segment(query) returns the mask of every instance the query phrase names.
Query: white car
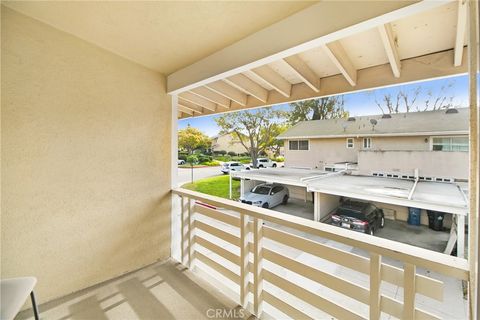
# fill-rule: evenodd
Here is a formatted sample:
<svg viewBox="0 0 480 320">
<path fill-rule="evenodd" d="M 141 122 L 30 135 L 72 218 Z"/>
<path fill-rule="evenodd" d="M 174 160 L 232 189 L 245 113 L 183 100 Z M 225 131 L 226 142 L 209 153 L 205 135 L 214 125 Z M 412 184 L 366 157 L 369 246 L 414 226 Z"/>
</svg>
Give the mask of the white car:
<svg viewBox="0 0 480 320">
<path fill-rule="evenodd" d="M 247 169 L 247 170 L 250 169 L 246 167 L 242 164 L 238 162 L 227 162 L 222 164 L 221 171 L 222 172 L 225 174 L 231 173 L 229 172 L 231 171 L 239 171 Z"/>
<path fill-rule="evenodd" d="M 265 168 L 270 167 L 274 168 L 277 167 L 277 164 L 268 158 L 258 158 L 257 161 L 257 167 L 260 168 Z"/>
<path fill-rule="evenodd" d="M 183 165 L 187 162 L 184 160 L 182 160 L 178 159 L 178 163 L 177 161 L 178 165 Z"/>
<path fill-rule="evenodd" d="M 240 200 L 240 202 L 260 207 L 267 208 L 272 208 L 278 205 L 283 204 L 288 204 L 289 194 L 288 188 L 282 185 L 278 184 L 260 184 L 251 190 L 251 192 L 245 194 Z"/>
</svg>

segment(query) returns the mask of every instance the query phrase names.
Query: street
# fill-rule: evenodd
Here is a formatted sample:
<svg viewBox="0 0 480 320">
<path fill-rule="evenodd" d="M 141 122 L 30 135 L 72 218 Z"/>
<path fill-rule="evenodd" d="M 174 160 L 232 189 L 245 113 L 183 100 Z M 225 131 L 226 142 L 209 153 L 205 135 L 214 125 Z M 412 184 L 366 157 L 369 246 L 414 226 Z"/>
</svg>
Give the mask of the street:
<svg viewBox="0 0 480 320">
<path fill-rule="evenodd" d="M 214 176 L 223 175 L 220 170 L 222 168 L 219 166 L 215 167 L 195 168 L 193 170 L 193 179 L 196 180 Z M 186 183 L 191 182 L 191 169 L 189 168 L 178 168 L 178 185 L 180 186 Z"/>
</svg>

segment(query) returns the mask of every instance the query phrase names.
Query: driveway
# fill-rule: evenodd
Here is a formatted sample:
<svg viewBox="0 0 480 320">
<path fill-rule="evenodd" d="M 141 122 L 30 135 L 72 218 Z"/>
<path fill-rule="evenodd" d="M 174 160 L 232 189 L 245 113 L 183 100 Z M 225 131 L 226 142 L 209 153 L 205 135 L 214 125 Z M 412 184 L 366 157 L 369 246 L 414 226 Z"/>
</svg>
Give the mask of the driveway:
<svg viewBox="0 0 480 320">
<path fill-rule="evenodd" d="M 193 170 L 193 181 L 197 180 L 210 177 L 216 176 L 223 175 L 220 170 L 219 166 L 215 167 L 195 168 Z M 189 168 L 178 168 L 178 185 L 180 186 L 186 183 L 191 182 L 191 169 Z"/>
</svg>

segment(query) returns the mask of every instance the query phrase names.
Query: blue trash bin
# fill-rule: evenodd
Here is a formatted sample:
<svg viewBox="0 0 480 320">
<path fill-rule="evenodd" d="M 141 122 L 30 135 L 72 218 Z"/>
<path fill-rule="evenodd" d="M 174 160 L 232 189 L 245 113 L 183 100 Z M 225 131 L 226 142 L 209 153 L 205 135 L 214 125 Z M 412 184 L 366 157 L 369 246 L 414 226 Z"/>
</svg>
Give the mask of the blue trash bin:
<svg viewBox="0 0 480 320">
<path fill-rule="evenodd" d="M 408 209 L 409 211 L 407 223 L 410 225 L 414 225 L 418 226 L 420 225 L 421 209 L 417 208 L 413 208 L 409 207 Z"/>
</svg>

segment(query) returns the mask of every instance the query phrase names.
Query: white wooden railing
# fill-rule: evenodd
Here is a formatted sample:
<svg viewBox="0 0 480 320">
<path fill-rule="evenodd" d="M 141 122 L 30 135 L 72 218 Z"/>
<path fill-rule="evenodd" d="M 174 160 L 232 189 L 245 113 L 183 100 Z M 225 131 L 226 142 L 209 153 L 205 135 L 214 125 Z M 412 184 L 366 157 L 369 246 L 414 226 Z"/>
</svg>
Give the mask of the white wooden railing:
<svg viewBox="0 0 480 320">
<path fill-rule="evenodd" d="M 200 193 L 184 189 L 176 189 L 172 192 L 181 198 L 181 262 L 191 268 L 197 261 L 216 271 L 220 275 L 236 284 L 238 302 L 242 306 L 249 309 L 258 317 L 262 316 L 264 302 L 294 319 L 317 317 L 287 297 L 267 287 L 272 285 L 325 313 L 339 319 L 379 319 L 382 312 L 401 319 L 439 319 L 435 312 L 424 310 L 415 303 L 416 294 L 443 302 L 444 282 L 422 275 L 418 271 L 425 270 L 460 280 L 469 281 L 468 265 L 466 260 L 392 241 L 354 232 L 325 224 Z M 348 307 L 338 301 L 312 291 L 286 277 L 280 275 L 266 264 L 272 265 L 294 273 L 363 304 L 369 310 L 362 313 L 360 309 Z M 358 273 L 367 279 L 363 285 L 320 269 L 287 255 L 281 248 L 291 248 Z M 404 288 L 403 300 L 398 300 L 384 293 L 385 283 Z M 355 253 L 310 239 L 318 237 L 355 248 L 364 254 Z M 395 260 L 399 266 L 393 266 Z M 249 298 L 251 292 L 253 299 Z"/>
</svg>

